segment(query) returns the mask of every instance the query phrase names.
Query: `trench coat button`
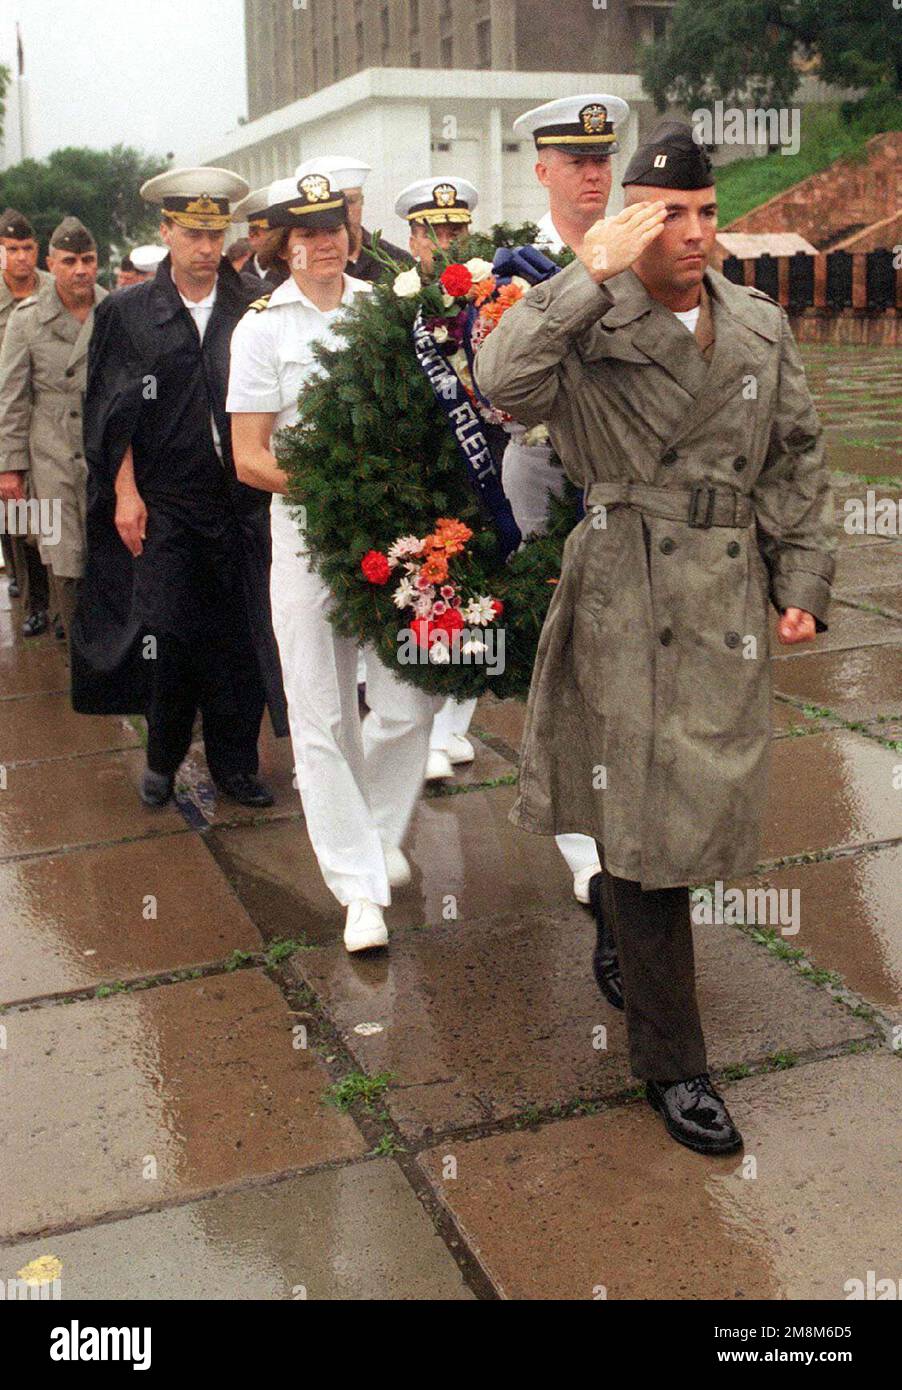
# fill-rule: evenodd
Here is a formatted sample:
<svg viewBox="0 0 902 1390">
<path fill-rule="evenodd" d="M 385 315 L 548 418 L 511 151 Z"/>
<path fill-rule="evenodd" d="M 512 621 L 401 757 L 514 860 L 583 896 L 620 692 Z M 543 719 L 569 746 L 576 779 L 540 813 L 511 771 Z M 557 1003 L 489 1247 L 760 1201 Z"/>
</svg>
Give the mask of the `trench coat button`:
<svg viewBox="0 0 902 1390">
<path fill-rule="evenodd" d="M 671 448 L 662 456 L 661 463 L 665 466 L 670 466 L 677 462 L 678 456 L 677 449 Z"/>
<path fill-rule="evenodd" d="M 741 642 L 741 638 L 739 634 L 735 632 L 727 632 L 725 639 L 726 646 L 731 649 L 737 648 Z"/>
<path fill-rule="evenodd" d="M 660 551 L 666 555 L 672 554 L 676 547 L 674 541 L 669 537 L 663 539 L 660 544 Z"/>
<path fill-rule="evenodd" d="M 735 471 L 740 472 L 747 466 L 748 460 L 745 456 L 740 456 L 735 459 L 733 466 Z"/>
<path fill-rule="evenodd" d="M 72 410 L 70 413 L 70 418 L 77 419 L 80 413 L 76 410 Z"/>
<path fill-rule="evenodd" d="M 735 541 L 729 543 L 727 550 L 727 554 L 732 558 L 737 558 L 741 553 L 741 546 L 739 542 Z"/>
<path fill-rule="evenodd" d="M 669 628 L 664 628 L 660 634 L 660 641 L 663 646 L 668 647 L 673 641 L 673 631 Z"/>
<path fill-rule="evenodd" d="M 66 378 L 71 379 L 75 374 L 75 370 L 72 368 L 67 368 L 65 374 Z"/>
</svg>

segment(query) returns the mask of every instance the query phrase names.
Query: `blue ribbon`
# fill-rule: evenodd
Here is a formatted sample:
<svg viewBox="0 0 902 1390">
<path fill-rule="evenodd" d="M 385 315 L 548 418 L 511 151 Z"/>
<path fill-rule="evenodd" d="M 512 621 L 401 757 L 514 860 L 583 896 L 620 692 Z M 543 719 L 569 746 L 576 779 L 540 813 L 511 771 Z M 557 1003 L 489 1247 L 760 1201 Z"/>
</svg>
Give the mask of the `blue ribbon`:
<svg viewBox="0 0 902 1390">
<path fill-rule="evenodd" d="M 435 339 L 426 326 L 422 311 L 417 316 L 413 331 L 414 347 L 419 364 L 433 389 L 438 403 L 445 415 L 464 463 L 470 485 L 491 516 L 504 560 L 519 548 L 523 538 L 514 518 L 510 503 L 504 493 L 499 472 L 495 464 L 483 426 L 460 380 L 440 351 Z"/>
</svg>

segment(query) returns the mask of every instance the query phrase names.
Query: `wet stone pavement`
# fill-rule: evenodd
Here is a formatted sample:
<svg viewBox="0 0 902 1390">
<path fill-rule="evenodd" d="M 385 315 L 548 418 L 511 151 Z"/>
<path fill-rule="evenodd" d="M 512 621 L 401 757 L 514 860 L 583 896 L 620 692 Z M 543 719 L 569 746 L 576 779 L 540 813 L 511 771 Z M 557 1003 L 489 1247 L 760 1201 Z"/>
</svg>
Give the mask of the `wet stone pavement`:
<svg viewBox="0 0 902 1390">
<path fill-rule="evenodd" d="M 407 847 L 415 878 L 390 909 L 390 953 L 350 959 L 341 946 L 342 918 L 324 887 L 306 839 L 287 746 L 266 738 L 262 753 L 278 802 L 262 816 L 216 803 L 198 746 L 181 772 L 178 806 L 151 814 L 136 797 L 142 762 L 140 721 L 78 718 L 68 709 L 64 661 L 50 636 L 27 644 L 15 638 L 19 617 L 0 584 L 0 891 L 4 908 L 0 1011 L 0 1280 L 58 1273 L 64 1298 L 389 1299 L 842 1298 L 849 1278 L 898 1277 L 902 1202 L 902 537 L 853 533 L 838 526 L 840 561 L 831 629 L 803 652 L 774 648 L 774 759 L 761 865 L 742 889 L 767 894 L 777 916 L 696 927 L 699 990 L 713 1072 L 747 1141 L 742 1155 L 706 1160 L 670 1142 L 629 1071 L 622 1018 L 602 1003 L 589 973 L 594 929 L 553 843 L 510 827 L 524 709 L 486 697 L 473 724 L 478 760 L 447 789 L 421 799 Z M 840 524 L 849 498 L 902 500 L 900 402 L 892 353 L 805 349 L 828 430 Z"/>
</svg>

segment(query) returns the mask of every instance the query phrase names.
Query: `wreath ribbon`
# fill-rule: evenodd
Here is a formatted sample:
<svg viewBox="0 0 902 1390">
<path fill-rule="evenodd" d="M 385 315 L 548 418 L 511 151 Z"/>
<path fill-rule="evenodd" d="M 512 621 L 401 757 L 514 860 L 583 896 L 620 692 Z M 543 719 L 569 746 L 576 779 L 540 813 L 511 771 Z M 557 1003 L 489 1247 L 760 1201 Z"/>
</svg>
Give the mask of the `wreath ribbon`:
<svg viewBox="0 0 902 1390">
<path fill-rule="evenodd" d="M 461 382 L 440 351 L 433 335 L 426 326 L 422 310 L 418 313 L 413 330 L 414 348 L 419 365 L 433 389 L 438 403 L 443 411 L 464 463 L 469 484 L 490 515 L 504 560 L 518 549 L 522 541 L 522 535 L 514 517 L 511 505 L 504 492 L 499 472 L 493 457 L 485 430 Z"/>
</svg>

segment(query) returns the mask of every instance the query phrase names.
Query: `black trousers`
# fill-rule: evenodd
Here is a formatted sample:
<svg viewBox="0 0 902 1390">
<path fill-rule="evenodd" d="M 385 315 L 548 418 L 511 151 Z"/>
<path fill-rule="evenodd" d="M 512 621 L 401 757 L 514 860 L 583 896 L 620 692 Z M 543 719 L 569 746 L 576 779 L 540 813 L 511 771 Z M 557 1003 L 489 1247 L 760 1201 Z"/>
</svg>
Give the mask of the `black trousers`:
<svg viewBox="0 0 902 1390">
<path fill-rule="evenodd" d="M 602 903 L 604 916 L 616 943 L 623 981 L 631 1069 L 639 1079 L 670 1083 L 695 1077 L 709 1070 L 696 994 L 694 960 L 688 887 L 643 891 L 638 883 L 614 877 L 603 869 Z M 603 846 L 598 845 L 600 860 L 604 862 Z"/>
<path fill-rule="evenodd" d="M 11 536 L 4 533 L 2 537 L 3 555 L 8 577 L 15 580 L 19 585 L 22 609 L 28 618 L 49 608 L 48 574 L 43 564 L 38 547 L 23 536 Z"/>
<path fill-rule="evenodd" d="M 201 711 L 207 764 L 215 781 L 240 773 L 256 774 L 258 767 L 258 741 L 266 697 L 247 625 L 241 622 L 234 625 L 218 624 L 216 631 L 190 640 L 164 635 L 156 638 L 151 694 L 146 711 L 148 730 L 147 763 L 152 772 L 173 776 L 189 750 L 196 714 Z"/>
</svg>

